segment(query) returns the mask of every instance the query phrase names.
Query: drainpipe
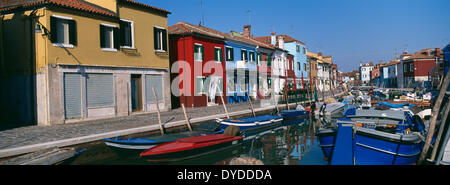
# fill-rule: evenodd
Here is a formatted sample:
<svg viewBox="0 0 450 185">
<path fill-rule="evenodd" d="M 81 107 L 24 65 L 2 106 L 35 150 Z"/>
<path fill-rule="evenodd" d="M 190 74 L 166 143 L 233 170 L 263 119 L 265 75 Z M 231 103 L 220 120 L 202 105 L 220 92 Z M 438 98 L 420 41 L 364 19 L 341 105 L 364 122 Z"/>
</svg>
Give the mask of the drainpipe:
<svg viewBox="0 0 450 185">
<path fill-rule="evenodd" d="M 37 124 L 36 122 L 36 118 L 37 114 L 36 109 L 37 103 L 35 98 L 36 94 L 35 85 L 36 81 L 36 77 L 35 75 L 36 71 L 35 66 L 36 59 L 35 52 L 35 41 L 34 22 L 35 14 L 37 11 L 37 9 L 34 9 L 30 14 L 28 18 L 29 21 L 30 31 L 30 79 L 31 83 L 30 84 L 31 106 L 32 122 L 33 124 Z"/>
<path fill-rule="evenodd" d="M 1 27 L 0 34 L 0 62 L 1 74 L 0 76 L 5 75 L 6 71 L 4 67 L 4 53 L 3 36 L 4 30 L 3 21 L 4 15 L 1 15 L 0 26 Z"/>
</svg>

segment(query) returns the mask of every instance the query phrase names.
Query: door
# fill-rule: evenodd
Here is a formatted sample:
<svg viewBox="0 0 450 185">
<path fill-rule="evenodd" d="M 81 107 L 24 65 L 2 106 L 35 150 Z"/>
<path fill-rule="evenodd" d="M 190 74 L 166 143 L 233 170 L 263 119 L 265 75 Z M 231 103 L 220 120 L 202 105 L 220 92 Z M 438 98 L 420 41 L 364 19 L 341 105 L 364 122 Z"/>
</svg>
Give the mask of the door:
<svg viewBox="0 0 450 185">
<path fill-rule="evenodd" d="M 143 106 L 142 105 L 142 80 L 141 75 L 137 74 L 132 74 L 131 77 L 131 91 L 132 107 L 132 111 L 141 111 Z"/>
<path fill-rule="evenodd" d="M 79 118 L 81 117 L 81 75 L 77 73 L 65 73 L 64 76 L 64 103 L 65 117 L 66 119 Z"/>
</svg>

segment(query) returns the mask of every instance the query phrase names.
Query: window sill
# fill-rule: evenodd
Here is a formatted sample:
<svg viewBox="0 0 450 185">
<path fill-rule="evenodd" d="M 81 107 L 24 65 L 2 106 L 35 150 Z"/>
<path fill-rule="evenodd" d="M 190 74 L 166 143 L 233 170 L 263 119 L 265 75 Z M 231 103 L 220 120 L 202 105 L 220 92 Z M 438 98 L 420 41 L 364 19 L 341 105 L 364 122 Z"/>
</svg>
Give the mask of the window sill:
<svg viewBox="0 0 450 185">
<path fill-rule="evenodd" d="M 124 46 L 119 47 L 122 49 L 135 50 L 137 49 L 134 47 Z"/>
<path fill-rule="evenodd" d="M 113 48 L 102 48 L 103 51 L 113 52 L 117 52 L 117 49 Z"/>
<path fill-rule="evenodd" d="M 194 62 L 203 62 L 203 60 L 195 60 L 194 58 Z"/>
<path fill-rule="evenodd" d="M 52 44 L 57 47 L 68 48 L 74 48 L 74 45 L 71 44 L 57 43 Z"/>
<path fill-rule="evenodd" d="M 166 53 L 168 51 L 162 50 L 155 50 L 156 53 Z"/>
</svg>

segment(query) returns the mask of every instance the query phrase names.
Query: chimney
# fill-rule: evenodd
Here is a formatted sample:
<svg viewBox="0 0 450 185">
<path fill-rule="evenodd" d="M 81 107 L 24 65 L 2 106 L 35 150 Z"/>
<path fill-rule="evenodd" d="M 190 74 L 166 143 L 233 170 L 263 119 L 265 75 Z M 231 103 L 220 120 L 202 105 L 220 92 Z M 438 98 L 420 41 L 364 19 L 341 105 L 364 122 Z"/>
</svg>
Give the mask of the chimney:
<svg viewBox="0 0 450 185">
<path fill-rule="evenodd" d="M 278 47 L 282 49 L 284 49 L 284 38 L 281 36 L 279 36 L 278 39 Z"/>
<path fill-rule="evenodd" d="M 272 33 L 271 34 L 271 44 L 274 45 L 276 44 L 276 33 L 274 32 Z"/>
<path fill-rule="evenodd" d="M 251 31 L 251 25 L 244 25 L 244 36 L 248 38 L 250 38 L 250 37 L 251 33 L 250 35 Z"/>
<path fill-rule="evenodd" d="M 319 55 L 317 56 L 322 56 L 322 53 L 320 52 L 316 53 Z"/>
</svg>

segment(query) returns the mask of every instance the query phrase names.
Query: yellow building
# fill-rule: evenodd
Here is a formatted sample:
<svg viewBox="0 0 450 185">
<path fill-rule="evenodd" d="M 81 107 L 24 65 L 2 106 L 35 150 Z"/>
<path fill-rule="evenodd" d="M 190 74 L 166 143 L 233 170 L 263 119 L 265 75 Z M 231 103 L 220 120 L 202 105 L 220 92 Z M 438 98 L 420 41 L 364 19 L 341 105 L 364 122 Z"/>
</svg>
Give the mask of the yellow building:
<svg viewBox="0 0 450 185">
<path fill-rule="evenodd" d="M 10 122 L 43 125 L 59 124 L 84 120 L 129 115 L 135 112 L 149 112 L 156 111 L 156 101 L 152 89 L 156 90 L 160 109 L 167 110 L 171 109 L 170 94 L 170 82 L 169 57 L 167 35 L 167 21 L 168 11 L 131 0 L 54 0 L 9 0 L 10 4 L 0 3 L 0 58 L 1 84 L 4 88 L 0 93 L 0 116 Z"/>
</svg>

